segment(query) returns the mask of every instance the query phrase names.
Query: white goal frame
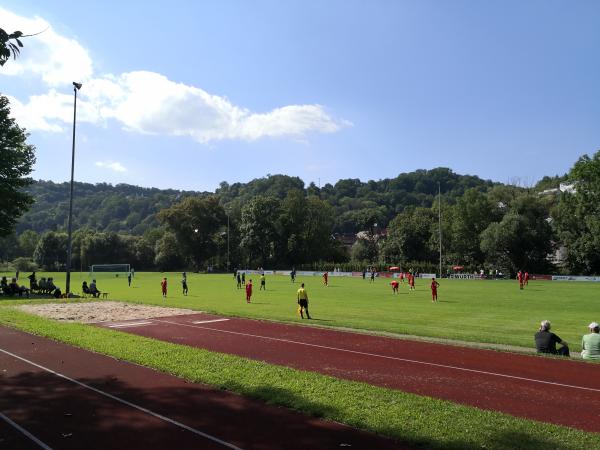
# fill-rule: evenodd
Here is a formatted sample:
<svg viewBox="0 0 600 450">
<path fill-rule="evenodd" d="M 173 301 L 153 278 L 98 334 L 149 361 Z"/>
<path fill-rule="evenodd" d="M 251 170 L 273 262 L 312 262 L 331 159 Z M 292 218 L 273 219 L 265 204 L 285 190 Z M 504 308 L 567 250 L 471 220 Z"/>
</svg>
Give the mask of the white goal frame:
<svg viewBox="0 0 600 450">
<path fill-rule="evenodd" d="M 130 264 L 95 264 L 90 266 L 89 272 L 91 277 L 95 273 L 129 273 L 131 269 Z"/>
</svg>

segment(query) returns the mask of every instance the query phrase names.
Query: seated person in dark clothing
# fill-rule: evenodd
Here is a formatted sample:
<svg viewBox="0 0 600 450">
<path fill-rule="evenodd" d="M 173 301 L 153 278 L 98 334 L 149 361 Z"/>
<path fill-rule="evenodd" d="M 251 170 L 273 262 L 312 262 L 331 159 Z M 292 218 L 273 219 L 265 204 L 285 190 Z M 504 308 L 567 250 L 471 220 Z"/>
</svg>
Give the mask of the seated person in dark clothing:
<svg viewBox="0 0 600 450">
<path fill-rule="evenodd" d="M 547 319 L 541 322 L 539 330 L 535 335 L 536 348 L 538 353 L 542 353 L 553 354 L 568 357 L 570 356 L 569 349 L 566 341 L 562 340 L 559 336 L 551 332 L 550 333 L 551 324 Z M 562 345 L 559 349 L 555 348 L 557 343 Z"/>
<path fill-rule="evenodd" d="M 38 285 L 39 291 L 43 294 L 47 293 L 47 281 L 45 277 L 41 277 Z"/>
<path fill-rule="evenodd" d="M 96 280 L 92 280 L 92 284 L 91 282 L 89 286 L 90 293 L 91 293 L 93 297 L 99 297 L 101 292 L 97 289 Z"/>
<path fill-rule="evenodd" d="M 49 277 L 47 281 L 46 286 L 47 293 L 52 294 L 57 288 L 53 282 L 53 278 L 51 277 Z"/>
<path fill-rule="evenodd" d="M 82 293 L 86 294 L 90 294 L 91 293 L 87 283 L 87 281 L 83 281 L 82 286 Z"/>
<path fill-rule="evenodd" d="M 8 293 L 8 282 L 6 276 L 3 276 L 0 281 L 0 290 L 3 292 Z"/>
<path fill-rule="evenodd" d="M 19 286 L 16 278 L 12 278 L 11 282 L 8 286 L 9 292 L 10 290 L 11 295 L 18 294 L 21 298 L 25 293 L 28 297 L 29 295 L 29 289 L 28 289 L 24 286 Z"/>
</svg>

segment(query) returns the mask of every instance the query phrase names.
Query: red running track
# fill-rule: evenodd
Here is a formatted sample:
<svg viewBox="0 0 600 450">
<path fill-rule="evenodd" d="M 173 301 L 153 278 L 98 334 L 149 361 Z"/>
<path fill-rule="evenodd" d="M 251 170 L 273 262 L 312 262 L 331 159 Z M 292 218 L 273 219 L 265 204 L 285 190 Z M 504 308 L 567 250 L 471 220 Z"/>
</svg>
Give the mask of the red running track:
<svg viewBox="0 0 600 450">
<path fill-rule="evenodd" d="M 280 324 L 272 322 L 222 317 L 206 314 L 195 314 L 146 320 L 105 323 L 97 325 L 162 340 L 250 358 L 303 370 L 313 371 L 337 377 L 438 398 L 484 409 L 498 411 L 525 418 L 572 427 L 588 431 L 600 432 L 600 365 L 582 362 L 404 340 L 312 327 Z"/>
<path fill-rule="evenodd" d="M 195 384 L 136 365 L 86 351 L 18 331 L 0 327 L 0 447 L 13 450 L 32 449 L 124 450 L 129 449 L 221 449 L 234 448 L 257 449 L 334 449 L 349 445 L 353 448 L 386 449 L 408 448 L 392 441 L 339 424 L 320 420 L 230 393 Z"/>
</svg>

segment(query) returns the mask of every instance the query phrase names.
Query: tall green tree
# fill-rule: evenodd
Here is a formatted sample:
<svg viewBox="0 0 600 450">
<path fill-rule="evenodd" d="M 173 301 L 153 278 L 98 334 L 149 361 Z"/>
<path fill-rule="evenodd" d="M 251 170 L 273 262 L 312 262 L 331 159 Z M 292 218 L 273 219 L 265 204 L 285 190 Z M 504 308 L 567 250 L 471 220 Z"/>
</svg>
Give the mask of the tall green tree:
<svg viewBox="0 0 600 450">
<path fill-rule="evenodd" d="M 457 258 L 456 263 L 471 265 L 481 264 L 484 260 L 484 255 L 480 245 L 480 234 L 493 222 L 500 219 L 496 213 L 497 209 L 491 200 L 486 195 L 475 189 L 468 189 L 462 197 L 458 199 L 453 211 L 452 230 L 452 252 Z"/>
<path fill-rule="evenodd" d="M 20 250 L 19 243 L 17 237 L 15 233 L 12 233 L 6 236 L 0 236 L 0 261 L 7 261 L 19 256 Z"/>
<path fill-rule="evenodd" d="M 35 147 L 26 143 L 28 135 L 25 130 L 18 126 L 15 121 L 10 115 L 9 100 L 4 96 L 0 95 L 0 236 L 6 236 L 12 232 L 17 221 L 33 202 L 33 198 L 28 194 L 23 192 L 23 188 L 31 184 L 32 180 L 27 177 L 31 172 L 35 161 Z"/>
<path fill-rule="evenodd" d="M 168 231 L 166 231 L 156 243 L 154 250 L 155 256 L 154 264 L 161 270 L 165 271 L 184 268 L 184 259 L 181 253 L 179 243 L 175 233 Z"/>
<path fill-rule="evenodd" d="M 304 226 L 303 238 L 306 255 L 306 262 L 321 260 L 329 260 L 327 261 L 339 260 L 339 253 L 335 247 L 332 235 L 334 224 L 334 209 L 327 203 L 314 196 L 307 198 L 306 207 L 306 212 Z"/>
<path fill-rule="evenodd" d="M 573 273 L 600 274 L 600 150 L 591 157 L 586 154 L 579 159 L 569 173 L 569 179 L 574 187 L 574 192 L 566 192 L 561 195 L 560 202 L 553 215 L 555 225 L 560 242 L 564 245 L 566 252 L 566 266 Z"/>
<path fill-rule="evenodd" d="M 35 263 L 48 270 L 57 270 L 66 263 L 67 249 L 67 237 L 66 233 L 62 233 L 50 231 L 43 234 L 40 238 L 33 256 Z"/>
<path fill-rule="evenodd" d="M 278 232 L 281 238 L 276 246 L 279 258 L 293 265 L 298 264 L 304 261 L 308 250 L 305 245 L 305 226 L 307 218 L 307 201 L 302 191 L 298 190 L 294 190 L 289 192 L 284 200 L 280 203 L 279 214 L 277 221 L 280 225 Z"/>
<path fill-rule="evenodd" d="M 239 229 L 241 235 L 240 246 L 247 257 L 247 262 L 251 264 L 257 264 L 264 267 L 268 265 L 273 259 L 275 255 L 276 249 L 280 244 L 280 222 L 281 208 L 280 201 L 272 197 L 257 196 L 252 199 L 242 208 L 241 221 Z"/>
<path fill-rule="evenodd" d="M 525 270 L 532 272 L 544 273 L 551 269 L 549 257 L 553 251 L 553 231 L 549 221 L 549 211 L 537 195 L 524 194 L 515 198 L 510 211 L 503 217 L 501 221 L 492 223 L 481 235 L 481 248 L 485 255 L 488 263 L 495 266 L 510 270 L 513 274 L 519 270 Z"/>
<path fill-rule="evenodd" d="M 21 256 L 32 257 L 38 242 L 40 238 L 39 234 L 32 230 L 25 230 L 18 238 L 19 244 L 21 251 Z"/>
<path fill-rule="evenodd" d="M 220 234 L 226 226 L 226 214 L 217 197 L 212 196 L 203 198 L 199 197 L 188 197 L 179 203 L 161 211 L 158 215 L 159 220 L 175 235 L 181 254 L 197 268 L 203 267 L 209 259 L 217 253 Z"/>
<path fill-rule="evenodd" d="M 401 263 L 408 261 L 435 261 L 437 253 L 430 245 L 430 240 L 437 224 L 437 218 L 435 212 L 429 208 L 415 208 L 411 207 L 395 217 L 390 223 L 388 227 L 388 236 L 382 250 L 386 261 L 393 261 Z"/>
</svg>

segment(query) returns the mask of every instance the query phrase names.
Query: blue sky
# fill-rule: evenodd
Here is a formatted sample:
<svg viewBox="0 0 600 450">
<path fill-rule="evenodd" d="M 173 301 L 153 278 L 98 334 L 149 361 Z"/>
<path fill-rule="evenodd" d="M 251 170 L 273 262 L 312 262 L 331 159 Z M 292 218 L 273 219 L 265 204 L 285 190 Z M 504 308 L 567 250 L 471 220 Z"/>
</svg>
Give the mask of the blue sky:
<svg viewBox="0 0 600 450">
<path fill-rule="evenodd" d="M 0 92 L 10 97 L 16 119 L 31 132 L 30 141 L 38 147 L 34 179 L 69 180 L 72 124 L 72 81 L 83 81 L 78 106 L 75 180 L 89 182 L 129 183 L 143 186 L 214 191 L 222 180 L 231 183 L 278 173 L 300 176 L 305 182 L 335 183 L 339 178 L 381 179 L 422 168 L 449 167 L 456 172 L 501 181 L 531 185 L 543 176 L 566 173 L 580 155 L 600 150 L 600 3 L 596 1 L 333 1 L 108 1 L 86 2 L 5 0 L 0 8 L 0 27 L 30 33 L 49 28 L 38 37 L 25 39 L 22 56 L 0 68 Z"/>
</svg>

